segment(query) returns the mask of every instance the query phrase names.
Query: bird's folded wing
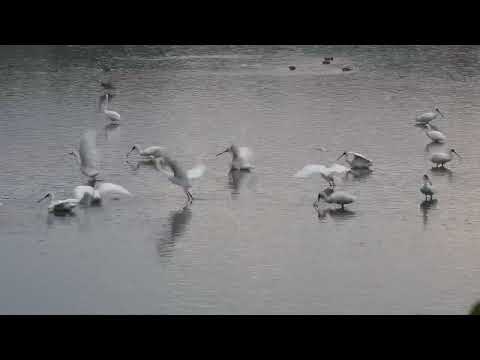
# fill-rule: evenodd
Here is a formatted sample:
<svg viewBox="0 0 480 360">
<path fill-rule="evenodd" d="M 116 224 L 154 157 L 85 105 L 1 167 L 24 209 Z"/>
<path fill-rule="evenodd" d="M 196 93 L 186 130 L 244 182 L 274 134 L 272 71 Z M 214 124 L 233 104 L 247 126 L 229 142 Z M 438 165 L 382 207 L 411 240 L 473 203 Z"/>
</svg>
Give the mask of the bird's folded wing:
<svg viewBox="0 0 480 360">
<path fill-rule="evenodd" d="M 108 183 L 102 183 L 97 189 L 101 196 L 108 194 L 113 194 L 132 195 L 128 190 L 121 186 L 116 184 Z"/>
<path fill-rule="evenodd" d="M 250 161 L 253 156 L 253 152 L 247 147 L 239 147 L 239 156 L 246 161 Z"/>
<path fill-rule="evenodd" d="M 328 170 L 327 169 L 324 165 L 308 164 L 310 165 L 307 165 L 295 174 L 294 173 L 294 177 L 305 178 L 317 173 L 324 173 Z"/>
<path fill-rule="evenodd" d="M 90 195 L 93 195 L 93 188 L 89 186 L 84 186 L 83 185 L 75 187 L 74 192 L 74 197 L 79 200 L 81 200 L 86 193 Z"/>
<path fill-rule="evenodd" d="M 365 160 L 369 162 L 371 162 L 371 160 L 370 160 L 363 155 L 359 153 L 351 152 L 352 155 L 354 155 L 354 157 L 359 158 Z"/>
<path fill-rule="evenodd" d="M 187 171 L 187 176 L 189 179 L 193 179 L 198 178 L 202 176 L 206 170 L 206 166 L 202 164 L 200 164 Z"/>
</svg>

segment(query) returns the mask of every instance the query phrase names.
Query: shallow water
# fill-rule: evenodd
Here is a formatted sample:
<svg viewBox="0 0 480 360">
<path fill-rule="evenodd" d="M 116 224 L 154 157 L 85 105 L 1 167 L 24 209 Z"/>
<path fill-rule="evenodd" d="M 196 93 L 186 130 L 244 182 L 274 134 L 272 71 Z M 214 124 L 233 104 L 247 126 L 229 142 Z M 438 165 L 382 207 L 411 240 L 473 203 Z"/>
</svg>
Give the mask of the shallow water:
<svg viewBox="0 0 480 360">
<path fill-rule="evenodd" d="M 475 140 L 480 136 L 479 46 L 70 46 L 0 46 L 0 268 L 0 313 L 11 313 L 242 314 L 306 313 L 311 314 L 463 314 L 480 298 L 480 241 L 480 194 L 477 190 L 480 173 Z M 101 160 L 101 178 L 125 186 L 135 197 L 106 201 L 102 207 L 78 208 L 75 216 L 57 217 L 47 214 L 47 205 L 34 202 L 50 190 L 60 198 L 70 197 L 74 187 L 86 181 L 68 152 L 78 147 L 80 135 L 86 128 L 95 128 Z M 345 213 L 324 202 L 318 214 L 312 206 L 317 194 L 328 185 L 320 176 L 297 180 L 292 175 L 308 163 L 331 163 L 345 150 L 361 152 L 374 161 L 373 173 L 362 177 L 337 178 L 337 187 L 358 197 Z M 204 176 L 193 183 L 194 204 L 186 209 L 184 193 L 148 164 L 127 163 L 124 156 L 135 142 L 142 146 L 163 145 L 188 169 L 201 160 L 209 167 Z M 433 122 L 449 139 L 441 148 L 455 148 L 464 159 L 450 162 L 447 171 L 432 171 L 427 154 L 437 149 L 414 123 L 414 116 L 438 106 L 447 117 Z M 232 143 L 254 149 L 254 172 L 228 177 L 228 156 L 214 157 Z M 110 108 L 122 114 L 121 126 L 111 127 L 98 110 L 99 99 L 104 93 L 98 81 L 107 77 L 115 84 Z M 421 176 L 427 172 L 438 190 L 437 202 L 422 207 Z M 101 74 L 100 64 L 112 65 L 110 75 Z M 325 56 L 335 57 L 330 65 L 321 64 Z M 341 72 L 342 65 L 352 65 L 353 71 Z M 287 69 L 292 63 L 298 68 L 294 72 Z"/>
</svg>

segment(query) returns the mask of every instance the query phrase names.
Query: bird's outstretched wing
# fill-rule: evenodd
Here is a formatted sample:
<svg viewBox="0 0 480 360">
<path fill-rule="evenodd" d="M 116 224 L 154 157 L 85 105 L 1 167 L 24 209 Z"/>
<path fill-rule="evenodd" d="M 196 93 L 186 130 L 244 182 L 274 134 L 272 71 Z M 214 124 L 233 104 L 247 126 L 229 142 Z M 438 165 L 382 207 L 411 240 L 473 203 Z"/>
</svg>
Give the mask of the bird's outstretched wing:
<svg viewBox="0 0 480 360">
<path fill-rule="evenodd" d="M 97 190 L 100 194 L 102 196 L 109 194 L 116 194 L 127 195 L 131 196 L 132 195 L 128 190 L 121 186 L 116 184 L 110 183 L 103 183 L 97 187 Z"/>
<path fill-rule="evenodd" d="M 371 162 L 371 160 L 367 158 L 363 155 L 359 153 L 351 152 L 348 153 L 354 156 L 354 159 L 360 159 L 364 160 L 368 162 Z"/>
<path fill-rule="evenodd" d="M 93 196 L 94 190 L 91 186 L 86 186 L 83 185 L 75 187 L 74 192 L 74 196 L 77 200 L 81 200 L 84 196 L 86 194 Z"/>
<path fill-rule="evenodd" d="M 347 172 L 349 170 L 347 167 L 337 164 L 333 164 L 330 168 L 323 165 L 309 164 L 311 165 L 307 165 L 295 174 L 294 177 L 305 178 L 317 173 L 326 175 L 328 176 L 334 173 L 338 173 L 339 174 Z"/>
<path fill-rule="evenodd" d="M 206 170 L 206 166 L 202 164 L 200 164 L 187 171 L 187 176 L 189 179 L 193 179 L 198 178 L 202 176 Z"/>
<path fill-rule="evenodd" d="M 83 135 L 80 142 L 80 147 L 79 152 L 82 170 L 89 176 L 94 176 L 98 174 L 98 170 L 97 166 L 98 158 L 96 146 L 96 134 L 95 130 L 87 130 Z"/>
</svg>

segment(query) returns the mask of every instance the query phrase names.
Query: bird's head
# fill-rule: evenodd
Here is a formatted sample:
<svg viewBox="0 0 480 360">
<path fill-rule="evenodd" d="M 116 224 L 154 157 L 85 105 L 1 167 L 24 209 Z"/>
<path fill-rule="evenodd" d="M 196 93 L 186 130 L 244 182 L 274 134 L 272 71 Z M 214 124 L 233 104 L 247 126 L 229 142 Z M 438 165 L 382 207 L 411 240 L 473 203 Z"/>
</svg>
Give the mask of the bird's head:
<svg viewBox="0 0 480 360">
<path fill-rule="evenodd" d="M 127 158 L 128 156 L 128 155 L 134 151 L 135 151 L 139 152 L 140 150 L 139 151 L 139 146 L 136 144 L 135 143 L 127 154 Z"/>
<path fill-rule="evenodd" d="M 431 186 L 432 184 L 427 174 L 426 173 L 423 177 L 424 182 L 428 182 Z"/>
<path fill-rule="evenodd" d="M 437 108 L 435 108 L 435 112 L 436 112 L 442 116 L 443 119 L 444 116 L 441 111 Z"/>
<path fill-rule="evenodd" d="M 450 152 L 454 154 L 460 158 L 461 159 L 462 159 L 460 155 L 454 150 L 456 149 L 450 149 Z"/>
</svg>

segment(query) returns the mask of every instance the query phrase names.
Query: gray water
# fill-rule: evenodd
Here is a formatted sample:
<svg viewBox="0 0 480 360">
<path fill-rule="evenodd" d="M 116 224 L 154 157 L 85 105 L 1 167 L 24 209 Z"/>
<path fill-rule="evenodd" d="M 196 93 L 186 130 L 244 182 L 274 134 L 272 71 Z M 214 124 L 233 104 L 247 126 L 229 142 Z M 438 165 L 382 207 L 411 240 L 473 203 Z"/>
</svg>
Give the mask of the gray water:
<svg viewBox="0 0 480 360">
<path fill-rule="evenodd" d="M 5 314 L 300 314 L 463 314 L 480 298 L 480 193 L 477 188 L 480 171 L 475 141 L 480 137 L 480 77 L 479 46 L 71 46 L 4 46 L 0 47 L 0 226 L 0 313 Z M 88 128 L 96 128 L 102 179 L 124 186 L 134 194 L 133 198 L 109 199 L 101 207 L 77 208 L 76 216 L 58 217 L 48 214 L 47 204 L 35 202 L 49 190 L 61 198 L 71 197 L 73 188 L 86 181 L 68 152 L 78 147 L 81 134 Z M 336 207 L 322 202 L 320 217 L 312 205 L 319 191 L 328 186 L 320 176 L 297 180 L 292 175 L 308 163 L 329 164 L 347 150 L 363 153 L 374 161 L 372 174 L 358 178 L 337 178 L 337 189 L 353 193 L 358 199 L 346 212 L 327 211 Z M 133 156 L 127 164 L 125 154 L 135 142 L 142 146 L 162 145 L 187 169 L 202 161 L 208 168 L 204 176 L 194 181 L 192 192 L 197 199 L 186 209 L 184 193 L 148 164 L 135 169 Z M 454 159 L 443 172 L 430 171 L 426 134 L 413 125 L 415 115 L 438 106 L 447 117 L 433 121 L 448 137 L 446 147 L 454 147 L 464 160 Z M 253 148 L 255 171 L 232 180 L 228 176 L 229 156 L 214 157 L 232 143 Z M 122 115 L 121 125 L 113 129 L 98 110 L 99 98 L 104 92 L 98 81 L 107 77 L 116 85 L 110 107 Z M 430 207 L 420 207 L 424 198 L 419 190 L 423 173 L 429 174 L 438 191 L 437 202 Z M 112 65 L 110 74 L 101 73 L 100 64 Z M 324 56 L 335 57 L 330 65 L 321 64 Z M 341 72 L 342 65 L 352 65 L 352 72 Z M 287 69 L 292 63 L 298 67 L 294 72 Z"/>
</svg>

